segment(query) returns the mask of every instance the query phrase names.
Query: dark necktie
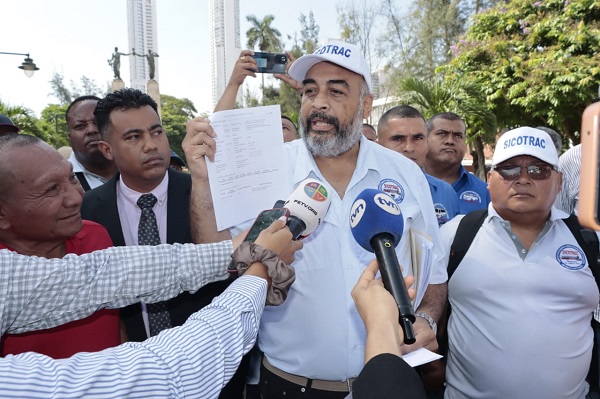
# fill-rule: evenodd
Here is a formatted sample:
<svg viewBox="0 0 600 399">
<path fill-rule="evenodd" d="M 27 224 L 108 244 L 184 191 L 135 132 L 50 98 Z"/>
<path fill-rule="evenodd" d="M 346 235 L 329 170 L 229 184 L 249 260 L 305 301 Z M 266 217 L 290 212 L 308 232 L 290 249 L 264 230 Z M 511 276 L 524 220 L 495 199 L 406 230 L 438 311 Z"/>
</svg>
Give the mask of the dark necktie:
<svg viewBox="0 0 600 399">
<path fill-rule="evenodd" d="M 158 245 L 161 243 L 155 214 L 152 208 L 157 203 L 157 198 L 152 194 L 144 194 L 138 199 L 137 204 L 141 209 L 141 215 L 138 227 L 138 245 Z M 166 302 L 158 302 L 158 303 L 146 305 L 149 320 L 150 336 L 154 336 L 163 330 L 171 327 L 171 322 L 167 304 Z"/>
</svg>

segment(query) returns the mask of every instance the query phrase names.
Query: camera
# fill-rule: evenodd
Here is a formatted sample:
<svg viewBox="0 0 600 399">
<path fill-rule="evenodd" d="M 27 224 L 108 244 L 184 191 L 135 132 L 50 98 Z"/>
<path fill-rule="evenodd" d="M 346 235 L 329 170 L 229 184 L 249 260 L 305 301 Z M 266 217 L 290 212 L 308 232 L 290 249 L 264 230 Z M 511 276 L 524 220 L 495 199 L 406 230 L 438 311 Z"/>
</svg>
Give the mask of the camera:
<svg viewBox="0 0 600 399">
<path fill-rule="evenodd" d="M 279 73 L 284 74 L 288 58 L 286 54 L 282 53 L 255 52 L 253 57 L 254 57 L 257 63 L 258 73 Z"/>
</svg>

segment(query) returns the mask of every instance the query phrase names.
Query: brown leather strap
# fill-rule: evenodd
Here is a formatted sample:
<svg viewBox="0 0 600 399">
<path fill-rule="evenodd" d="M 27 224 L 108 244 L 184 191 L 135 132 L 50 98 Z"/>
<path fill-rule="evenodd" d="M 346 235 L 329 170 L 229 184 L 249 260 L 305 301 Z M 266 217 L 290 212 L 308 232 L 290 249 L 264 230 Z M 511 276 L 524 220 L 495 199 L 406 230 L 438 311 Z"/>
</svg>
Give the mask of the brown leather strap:
<svg viewBox="0 0 600 399">
<path fill-rule="evenodd" d="M 310 385 L 311 388 L 319 390 L 337 392 L 350 392 L 355 378 L 351 378 L 347 380 L 343 381 L 320 380 L 316 379 L 310 379 L 300 376 L 288 373 L 275 367 L 268 362 L 268 361 L 265 355 L 263 358 L 263 364 L 266 369 L 275 375 L 291 383 L 305 387 Z"/>
</svg>

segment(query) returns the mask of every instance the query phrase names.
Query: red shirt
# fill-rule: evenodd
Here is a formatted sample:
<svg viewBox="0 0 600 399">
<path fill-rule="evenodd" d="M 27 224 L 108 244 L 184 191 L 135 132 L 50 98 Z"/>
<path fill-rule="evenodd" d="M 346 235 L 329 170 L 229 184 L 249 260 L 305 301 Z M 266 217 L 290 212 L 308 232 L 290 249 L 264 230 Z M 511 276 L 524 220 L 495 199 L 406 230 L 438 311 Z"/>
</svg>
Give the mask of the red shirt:
<svg viewBox="0 0 600 399">
<path fill-rule="evenodd" d="M 107 309 L 101 310 L 86 318 L 68 323 L 54 328 L 19 334 L 6 334 L 1 337 L 1 356 L 26 352 L 34 352 L 41 353 L 56 359 L 69 357 L 79 352 L 93 352 L 116 346 L 121 343 L 119 310 Z M 66 240 L 66 252 L 80 255 L 113 246 L 108 233 L 104 227 L 94 222 L 83 220 L 83 229 L 70 239 Z M 4 244 L 0 243 L 0 249 L 9 249 Z"/>
</svg>

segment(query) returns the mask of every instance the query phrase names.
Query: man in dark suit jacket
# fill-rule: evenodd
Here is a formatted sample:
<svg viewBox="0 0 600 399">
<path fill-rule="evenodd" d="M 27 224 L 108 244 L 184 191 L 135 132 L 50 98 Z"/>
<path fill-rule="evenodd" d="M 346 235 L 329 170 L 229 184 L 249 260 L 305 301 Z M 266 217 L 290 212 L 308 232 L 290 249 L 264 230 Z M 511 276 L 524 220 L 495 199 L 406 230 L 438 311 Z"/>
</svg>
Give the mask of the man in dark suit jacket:
<svg viewBox="0 0 600 399">
<path fill-rule="evenodd" d="M 103 154 L 117 165 L 118 173 L 105 184 L 86 193 L 82 207 L 82 217 L 102 224 L 108 231 L 115 246 L 138 245 L 138 229 L 141 213 L 137 202 L 141 195 L 152 194 L 158 199 L 151 209 L 155 215 L 161 243 L 192 243 L 189 209 L 190 205 L 191 179 L 189 175 L 170 169 L 170 148 L 157 111 L 157 105 L 151 97 L 138 90 L 126 88 L 109 94 L 97 104 L 94 114 L 102 139 L 98 145 Z M 166 302 L 171 326 L 178 326 L 184 323 L 190 315 L 208 304 L 228 286 L 228 280 L 206 285 L 194 294 L 185 293 Z M 151 328 L 145 304 L 138 303 L 123 309 L 121 315 L 130 341 L 142 341 L 149 337 Z M 223 391 L 220 398 L 242 398 L 245 371 L 241 369 Z"/>
</svg>

